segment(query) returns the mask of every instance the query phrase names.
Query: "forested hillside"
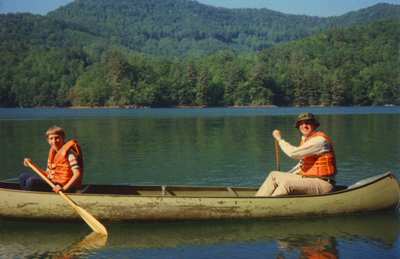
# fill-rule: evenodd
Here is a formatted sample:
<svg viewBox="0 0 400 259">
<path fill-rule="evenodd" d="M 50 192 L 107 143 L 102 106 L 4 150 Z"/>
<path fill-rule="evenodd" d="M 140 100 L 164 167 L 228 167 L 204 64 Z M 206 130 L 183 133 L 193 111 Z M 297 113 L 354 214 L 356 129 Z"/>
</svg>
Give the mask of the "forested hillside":
<svg viewBox="0 0 400 259">
<path fill-rule="evenodd" d="M 61 20 L 76 24 L 97 35 L 110 39 L 115 43 L 133 50 L 149 54 L 169 56 L 203 55 L 227 48 L 242 52 L 251 52 L 258 51 L 275 44 L 300 39 L 333 26 L 346 26 L 365 23 L 382 19 L 400 19 L 400 6 L 385 4 L 381 4 L 342 16 L 329 18 L 323 18 L 300 15 L 289 15 L 265 9 L 237 9 L 217 8 L 189 0 L 121 0 L 117 1 L 101 0 L 80 0 L 72 3 L 53 12 L 48 16 Z"/>
<path fill-rule="evenodd" d="M 346 29 L 332 29 L 327 32 L 305 39 L 263 51 L 259 56 L 259 61 L 265 69 L 266 74 L 271 76 L 284 94 L 280 102 L 287 98 L 289 105 L 369 105 L 400 104 L 400 20 L 377 22 L 361 26 L 356 26 Z"/>
<path fill-rule="evenodd" d="M 79 0 L 46 16 L 23 14 L 0 15 L 0 107 L 71 106 L 165 106 L 188 105 L 212 106 L 248 105 L 361 105 L 400 104 L 400 58 L 399 54 L 400 30 L 399 6 L 382 4 L 338 17 L 324 18 L 288 15 L 268 10 L 244 9 L 233 10 L 202 5 L 188 0 L 163 1 L 147 0 L 122 0 L 115 2 L 100 0 Z"/>
<path fill-rule="evenodd" d="M 187 105 L 213 106 L 236 105 L 376 105 L 400 103 L 400 63 L 398 44 L 400 40 L 400 21 L 386 21 L 344 29 L 334 29 L 306 39 L 267 49 L 257 54 L 237 54 L 231 50 L 221 51 L 203 57 L 184 59 L 173 59 L 152 57 L 119 48 L 111 48 L 103 52 L 100 56 L 92 55 L 81 48 L 57 48 L 33 49 L 18 59 L 2 57 L 2 64 L 8 64 L 1 72 L 2 106 L 63 106 L 67 105 L 90 106 L 164 106 Z"/>
</svg>

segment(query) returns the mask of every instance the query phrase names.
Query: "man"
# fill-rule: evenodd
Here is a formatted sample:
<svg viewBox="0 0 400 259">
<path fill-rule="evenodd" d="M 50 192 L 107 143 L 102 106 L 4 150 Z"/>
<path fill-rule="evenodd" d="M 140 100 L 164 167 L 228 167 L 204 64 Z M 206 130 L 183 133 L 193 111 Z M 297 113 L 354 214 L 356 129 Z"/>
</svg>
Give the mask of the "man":
<svg viewBox="0 0 400 259">
<path fill-rule="evenodd" d="M 50 148 L 48 158 L 47 168 L 45 175 L 49 180 L 55 184 L 53 191 L 57 193 L 60 191 L 72 191 L 80 187 L 82 183 L 83 173 L 83 157 L 78 141 L 72 140 L 65 142 L 65 131 L 61 128 L 57 126 L 53 126 L 47 130 L 46 135 Z M 48 188 L 46 183 L 37 175 L 25 173 L 19 177 L 21 188 L 28 190 L 42 190 Z M 24 158 L 24 166 L 29 166 L 31 159 L 29 158 Z"/>
<path fill-rule="evenodd" d="M 325 133 L 316 130 L 320 125 L 318 121 L 312 113 L 301 113 L 296 120 L 296 127 L 302 135 L 300 146 L 294 146 L 287 142 L 283 139 L 279 130 L 274 130 L 272 134 L 285 154 L 292 158 L 301 160 L 293 169 L 287 172 L 272 171 L 257 192 L 255 196 L 278 196 L 292 194 L 321 194 L 330 192 L 333 188 L 334 178 L 336 170 L 335 156 L 332 141 Z"/>
</svg>

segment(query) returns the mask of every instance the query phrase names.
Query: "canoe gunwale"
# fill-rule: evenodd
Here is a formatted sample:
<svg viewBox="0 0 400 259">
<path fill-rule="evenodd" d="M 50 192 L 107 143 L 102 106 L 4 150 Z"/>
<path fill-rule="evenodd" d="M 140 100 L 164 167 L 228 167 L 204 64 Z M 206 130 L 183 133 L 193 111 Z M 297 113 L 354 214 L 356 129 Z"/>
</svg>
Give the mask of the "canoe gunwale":
<svg viewBox="0 0 400 259">
<path fill-rule="evenodd" d="M 164 195 L 171 189 L 189 189 L 207 191 L 207 189 L 215 191 L 219 190 L 228 194 L 234 192 L 236 196 L 201 196 L 201 198 L 213 198 L 236 199 L 276 199 L 299 198 L 324 197 L 334 195 L 339 195 L 345 193 L 354 191 L 366 187 L 382 180 L 388 177 L 393 178 L 398 182 L 397 179 L 392 172 L 388 171 L 386 173 L 372 177 L 364 179 L 358 182 L 365 181 L 365 183 L 352 187 L 328 193 L 315 195 L 313 194 L 276 196 L 272 197 L 264 196 L 266 197 L 246 196 L 238 196 L 237 191 L 244 190 L 256 192 L 257 187 L 238 187 L 206 186 L 185 186 L 173 185 L 169 186 L 165 185 L 152 185 L 146 186 L 124 185 L 83 185 L 87 187 L 91 186 L 96 187 L 101 187 L 103 186 L 117 188 L 121 187 L 134 189 L 139 188 L 143 190 L 153 190 L 160 191 L 160 195 L 147 195 L 108 193 L 99 193 L 81 192 L 67 193 L 73 197 L 84 196 L 97 196 L 120 197 L 122 196 L 150 198 L 158 197 L 163 198 L 199 198 L 199 196 L 189 195 L 181 195 L 177 196 L 173 195 Z M 4 189 L 8 191 L 49 195 L 56 195 L 51 191 L 31 191 L 12 188 L 6 188 L 0 186 L 0 190 Z M 0 185 L 7 184 L 13 184 L 0 181 Z M 374 180 L 367 181 L 371 178 Z M 400 199 L 398 205 L 400 207 Z"/>
</svg>

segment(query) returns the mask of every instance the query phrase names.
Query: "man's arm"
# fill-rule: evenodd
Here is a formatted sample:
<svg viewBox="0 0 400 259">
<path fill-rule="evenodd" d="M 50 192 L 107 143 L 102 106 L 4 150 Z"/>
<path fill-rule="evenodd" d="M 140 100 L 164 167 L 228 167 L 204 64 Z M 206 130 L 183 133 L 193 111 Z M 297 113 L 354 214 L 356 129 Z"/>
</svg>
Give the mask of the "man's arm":
<svg viewBox="0 0 400 259">
<path fill-rule="evenodd" d="M 300 170 L 300 162 L 296 164 L 293 168 L 288 171 L 288 173 L 297 174 L 299 174 Z"/>
<path fill-rule="evenodd" d="M 302 159 L 307 156 L 316 155 L 329 151 L 327 149 L 327 144 L 326 140 L 322 137 L 321 136 L 317 136 L 310 139 L 310 140 L 299 146 L 294 146 L 289 143 L 283 139 L 281 137 L 278 141 L 279 145 L 283 152 L 291 158 L 299 160 Z"/>
</svg>

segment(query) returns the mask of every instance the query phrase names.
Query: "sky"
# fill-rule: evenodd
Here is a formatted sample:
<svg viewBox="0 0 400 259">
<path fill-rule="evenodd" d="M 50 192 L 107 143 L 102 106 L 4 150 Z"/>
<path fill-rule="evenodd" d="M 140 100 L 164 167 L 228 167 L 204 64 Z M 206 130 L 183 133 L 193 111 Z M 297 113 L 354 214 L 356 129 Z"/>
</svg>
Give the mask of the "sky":
<svg viewBox="0 0 400 259">
<path fill-rule="evenodd" d="M 378 3 L 385 3 L 400 4 L 400 0 L 197 0 L 198 2 L 219 7 L 236 8 L 265 8 L 289 14 L 300 14 L 325 17 L 341 15 L 350 11 L 354 11 L 374 5 Z M 30 12 L 36 14 L 44 14 L 70 2 L 73 0 L 0 0 L 0 13 L 19 12 Z"/>
</svg>

